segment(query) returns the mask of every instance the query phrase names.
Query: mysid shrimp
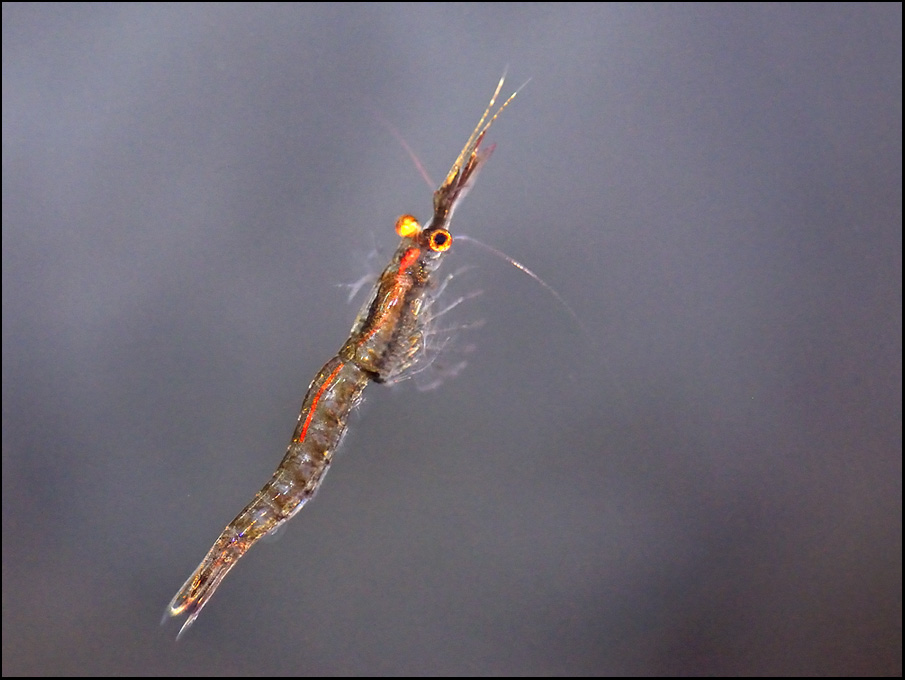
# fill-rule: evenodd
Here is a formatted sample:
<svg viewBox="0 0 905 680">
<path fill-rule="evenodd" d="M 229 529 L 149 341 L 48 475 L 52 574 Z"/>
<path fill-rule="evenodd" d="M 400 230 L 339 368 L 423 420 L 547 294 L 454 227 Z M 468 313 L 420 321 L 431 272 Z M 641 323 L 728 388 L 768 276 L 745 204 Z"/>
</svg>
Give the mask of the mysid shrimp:
<svg viewBox="0 0 905 680">
<path fill-rule="evenodd" d="M 454 211 L 473 184 L 477 173 L 492 153 L 492 148 L 480 149 L 484 136 L 497 117 L 515 97 L 515 92 L 493 113 L 493 109 L 505 79 L 501 79 L 482 117 L 442 183 L 434 193 L 432 220 L 423 228 L 412 215 L 404 215 L 396 221 L 396 232 L 402 239 L 391 260 L 377 280 L 346 341 L 336 356 L 329 360 L 313 380 L 304 399 L 288 450 L 273 476 L 221 534 L 200 564 L 169 604 L 166 612 L 171 616 L 188 615 L 180 631 L 180 636 L 190 627 L 226 575 L 253 544 L 294 516 L 318 489 L 346 429 L 348 417 L 360 401 L 365 387 L 372 381 L 380 383 L 397 380 L 411 374 L 424 349 L 427 330 L 432 317 L 431 304 L 437 291 L 436 271 L 454 242 L 449 229 Z"/>
</svg>

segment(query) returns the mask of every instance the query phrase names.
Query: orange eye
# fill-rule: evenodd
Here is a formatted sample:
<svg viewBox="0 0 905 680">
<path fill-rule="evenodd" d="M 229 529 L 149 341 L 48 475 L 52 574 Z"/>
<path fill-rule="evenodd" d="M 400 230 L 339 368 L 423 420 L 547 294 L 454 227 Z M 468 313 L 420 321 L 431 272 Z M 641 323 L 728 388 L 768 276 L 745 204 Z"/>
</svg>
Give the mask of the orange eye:
<svg viewBox="0 0 905 680">
<path fill-rule="evenodd" d="M 407 214 L 398 217 L 395 226 L 395 230 L 400 237 L 412 237 L 421 231 L 421 227 L 417 220 L 414 216 Z"/>
<path fill-rule="evenodd" d="M 442 252 L 448 250 L 452 243 L 452 237 L 450 233 L 444 229 L 439 229 L 431 234 L 429 244 L 431 249 L 435 252 Z"/>
</svg>

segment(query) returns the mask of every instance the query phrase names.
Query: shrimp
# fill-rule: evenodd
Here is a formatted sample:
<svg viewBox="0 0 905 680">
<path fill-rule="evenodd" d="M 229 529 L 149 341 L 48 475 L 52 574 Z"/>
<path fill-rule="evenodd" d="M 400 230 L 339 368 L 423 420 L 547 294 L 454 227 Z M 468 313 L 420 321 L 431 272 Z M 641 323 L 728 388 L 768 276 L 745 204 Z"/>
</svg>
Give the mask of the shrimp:
<svg viewBox="0 0 905 680">
<path fill-rule="evenodd" d="M 423 352 L 432 315 L 431 304 L 437 291 L 435 272 L 454 241 L 448 229 L 455 210 L 474 183 L 478 172 L 491 154 L 494 147 L 479 148 L 489 127 L 518 93 L 518 89 L 493 113 L 494 107 L 506 77 L 502 77 L 486 109 L 442 183 L 433 194 L 433 217 L 424 229 L 412 215 L 402 215 L 394 226 L 401 240 L 391 260 L 374 285 L 369 298 L 356 319 L 349 337 L 336 356 L 328 361 L 313 380 L 304 399 L 288 450 L 272 477 L 220 535 L 213 546 L 167 607 L 164 618 L 188 615 L 177 636 L 178 640 L 190 627 L 233 566 L 260 539 L 290 520 L 316 493 L 346 432 L 349 415 L 359 403 L 368 382 L 389 383 L 408 377 Z"/>
</svg>

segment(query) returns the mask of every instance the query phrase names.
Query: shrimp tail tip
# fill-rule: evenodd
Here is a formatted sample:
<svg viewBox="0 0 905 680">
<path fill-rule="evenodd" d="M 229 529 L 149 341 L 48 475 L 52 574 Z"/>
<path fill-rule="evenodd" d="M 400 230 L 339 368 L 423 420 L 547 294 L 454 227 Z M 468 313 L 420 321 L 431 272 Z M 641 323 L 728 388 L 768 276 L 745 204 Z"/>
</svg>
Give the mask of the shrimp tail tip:
<svg viewBox="0 0 905 680">
<path fill-rule="evenodd" d="M 197 612 L 189 616 L 189 618 L 184 622 L 176 636 L 176 641 L 178 642 L 186 632 L 190 628 L 194 621 L 197 615 Z"/>
</svg>

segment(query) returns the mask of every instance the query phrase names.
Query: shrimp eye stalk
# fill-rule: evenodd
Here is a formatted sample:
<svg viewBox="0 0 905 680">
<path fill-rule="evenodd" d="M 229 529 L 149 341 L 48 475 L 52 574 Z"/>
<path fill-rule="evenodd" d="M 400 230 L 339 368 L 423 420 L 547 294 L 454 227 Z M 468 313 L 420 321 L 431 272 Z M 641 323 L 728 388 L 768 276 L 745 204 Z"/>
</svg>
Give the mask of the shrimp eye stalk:
<svg viewBox="0 0 905 680">
<path fill-rule="evenodd" d="M 417 219 L 413 216 L 409 214 L 405 214 L 398 218 L 395 225 L 395 229 L 398 235 L 403 238 L 412 237 L 421 232 L 421 227 Z"/>
<path fill-rule="evenodd" d="M 430 234 L 429 245 L 431 250 L 438 253 L 443 252 L 449 249 L 452 243 L 452 236 L 446 229 L 439 229 Z"/>
</svg>

